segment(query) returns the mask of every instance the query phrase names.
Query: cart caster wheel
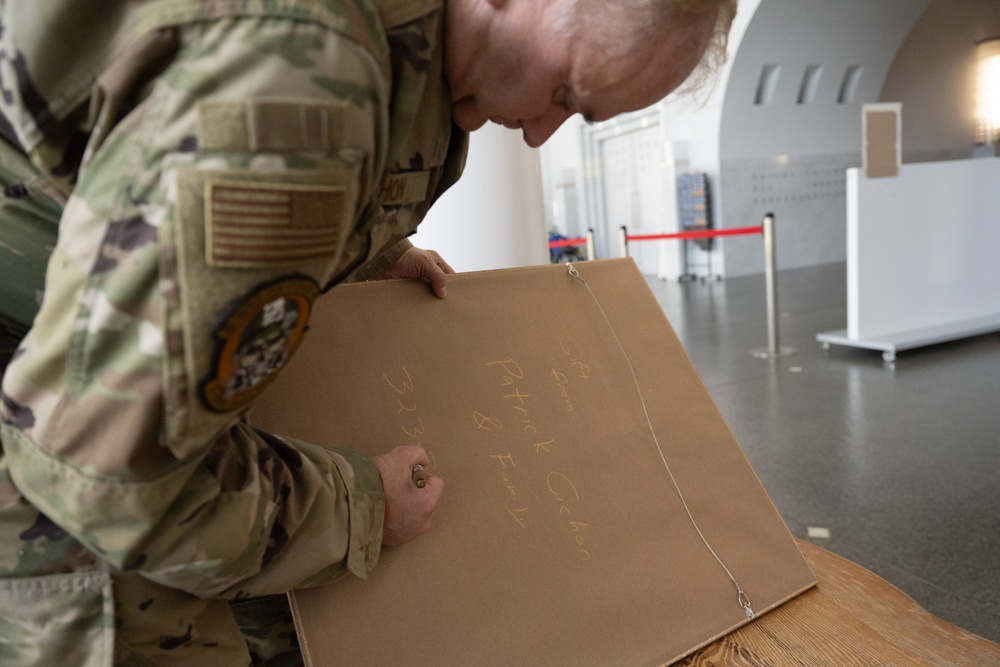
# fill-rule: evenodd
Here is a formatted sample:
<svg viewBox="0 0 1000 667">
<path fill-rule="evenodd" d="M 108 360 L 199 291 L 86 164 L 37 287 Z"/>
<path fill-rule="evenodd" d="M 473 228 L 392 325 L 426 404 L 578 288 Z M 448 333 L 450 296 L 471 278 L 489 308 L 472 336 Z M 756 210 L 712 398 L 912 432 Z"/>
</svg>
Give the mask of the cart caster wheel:
<svg viewBox="0 0 1000 667">
<path fill-rule="evenodd" d="M 896 356 L 895 352 L 887 351 L 882 354 L 883 361 L 887 363 L 894 363 L 896 360 Z"/>
<path fill-rule="evenodd" d="M 831 344 L 825 341 L 821 343 L 821 349 L 828 352 L 831 348 Z"/>
</svg>

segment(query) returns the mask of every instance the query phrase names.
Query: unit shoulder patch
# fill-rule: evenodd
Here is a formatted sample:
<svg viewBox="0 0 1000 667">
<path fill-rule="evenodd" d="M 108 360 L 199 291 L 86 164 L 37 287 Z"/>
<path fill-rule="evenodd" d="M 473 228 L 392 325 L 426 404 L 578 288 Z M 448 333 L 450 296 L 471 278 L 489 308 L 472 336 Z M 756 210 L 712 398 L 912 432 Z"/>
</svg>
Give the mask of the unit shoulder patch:
<svg viewBox="0 0 1000 667">
<path fill-rule="evenodd" d="M 291 276 L 260 286 L 240 302 L 223 320 L 215 332 L 216 350 L 211 375 L 202 381 L 200 387 L 202 400 L 209 409 L 218 412 L 228 412 L 236 410 L 251 402 L 276 376 L 289 360 L 300 343 L 307 326 L 313 302 L 319 293 L 319 287 L 313 280 L 299 276 Z"/>
</svg>

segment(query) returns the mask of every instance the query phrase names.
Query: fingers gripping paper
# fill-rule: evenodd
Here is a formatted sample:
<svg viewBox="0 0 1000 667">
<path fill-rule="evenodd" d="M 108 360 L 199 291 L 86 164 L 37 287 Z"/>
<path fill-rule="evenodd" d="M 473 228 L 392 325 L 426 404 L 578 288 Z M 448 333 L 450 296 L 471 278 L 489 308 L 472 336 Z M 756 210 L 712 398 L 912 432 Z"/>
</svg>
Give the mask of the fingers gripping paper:
<svg viewBox="0 0 1000 667">
<path fill-rule="evenodd" d="M 308 337 L 282 377 L 270 388 L 253 415 L 253 422 L 271 431 L 375 454 L 409 442 L 423 445 L 447 487 L 430 532 L 404 547 L 385 549 L 369 580 L 351 580 L 293 594 L 293 609 L 309 665 L 658 665 L 670 663 L 749 621 L 734 580 L 760 615 L 814 585 L 816 580 L 631 259 L 578 263 L 579 280 L 560 265 L 450 276 L 448 298 L 436 300 L 424 284 L 402 281 L 340 286 L 318 301 Z"/>
</svg>

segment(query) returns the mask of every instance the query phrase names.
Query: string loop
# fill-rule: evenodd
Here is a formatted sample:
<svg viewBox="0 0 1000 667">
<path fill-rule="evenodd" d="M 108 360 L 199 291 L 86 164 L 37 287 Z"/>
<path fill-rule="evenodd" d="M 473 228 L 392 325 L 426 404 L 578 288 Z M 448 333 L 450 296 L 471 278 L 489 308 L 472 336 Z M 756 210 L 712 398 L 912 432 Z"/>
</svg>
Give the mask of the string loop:
<svg viewBox="0 0 1000 667">
<path fill-rule="evenodd" d="M 646 420 L 649 430 L 661 459 L 691 524 L 694 528 L 704 545 L 724 571 L 735 587 L 738 593 L 738 603 L 749 619 L 753 619 L 755 615 L 751 607 L 750 599 L 740 586 L 731 572 L 708 542 L 697 523 L 667 461 L 665 454 L 656 434 L 633 366 L 608 317 L 596 296 L 575 267 L 570 263 L 566 263 L 568 274 L 583 283 L 604 319 L 630 371 Z"/>
</svg>

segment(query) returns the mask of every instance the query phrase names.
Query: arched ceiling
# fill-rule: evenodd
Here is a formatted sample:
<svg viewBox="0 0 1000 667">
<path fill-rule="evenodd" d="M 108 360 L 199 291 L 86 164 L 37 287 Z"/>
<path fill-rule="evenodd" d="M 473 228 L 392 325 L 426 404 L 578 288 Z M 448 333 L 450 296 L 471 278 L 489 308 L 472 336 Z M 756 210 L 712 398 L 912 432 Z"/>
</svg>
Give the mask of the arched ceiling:
<svg viewBox="0 0 1000 667">
<path fill-rule="evenodd" d="M 722 112 L 720 134 L 720 157 L 722 161 L 771 155 L 811 155 L 844 153 L 860 149 L 860 105 L 878 101 L 885 78 L 902 43 L 932 0 L 760 0 L 743 34 L 733 36 L 739 40 L 728 76 Z M 753 0 L 743 0 L 742 11 L 752 10 Z"/>
</svg>

